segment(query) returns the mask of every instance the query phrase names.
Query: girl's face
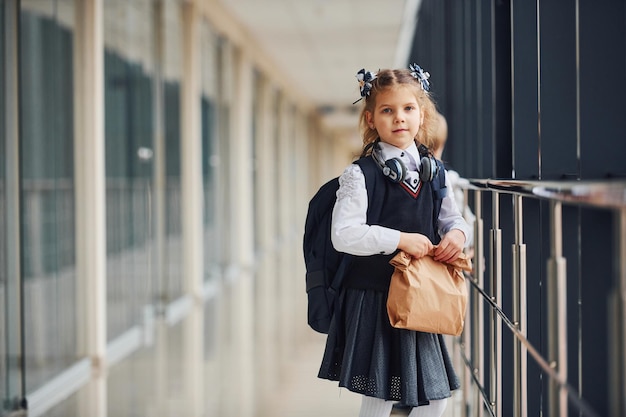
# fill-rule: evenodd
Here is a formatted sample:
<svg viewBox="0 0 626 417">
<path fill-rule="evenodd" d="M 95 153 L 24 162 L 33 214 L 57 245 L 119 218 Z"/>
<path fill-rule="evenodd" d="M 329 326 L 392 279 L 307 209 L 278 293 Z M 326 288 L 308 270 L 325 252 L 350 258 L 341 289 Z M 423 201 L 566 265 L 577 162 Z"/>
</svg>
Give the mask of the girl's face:
<svg viewBox="0 0 626 417">
<path fill-rule="evenodd" d="M 376 97 L 375 107 L 373 112 L 366 112 L 366 119 L 369 127 L 376 130 L 381 140 L 394 146 L 401 149 L 406 149 L 412 144 L 421 126 L 423 119 L 422 112 L 418 104 L 415 94 L 408 88 L 400 86 L 401 87 L 390 88 L 379 92 Z"/>
</svg>

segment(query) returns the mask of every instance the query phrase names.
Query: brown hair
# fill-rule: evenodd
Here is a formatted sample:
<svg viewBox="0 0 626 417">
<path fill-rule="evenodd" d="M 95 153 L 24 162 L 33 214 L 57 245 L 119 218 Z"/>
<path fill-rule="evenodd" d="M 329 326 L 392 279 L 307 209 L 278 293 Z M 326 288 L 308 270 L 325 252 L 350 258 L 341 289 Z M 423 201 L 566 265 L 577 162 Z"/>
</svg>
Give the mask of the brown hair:
<svg viewBox="0 0 626 417">
<path fill-rule="evenodd" d="M 411 73 L 409 69 L 385 69 L 378 71 L 375 79 L 370 82 L 372 85 L 369 95 L 364 98 L 364 104 L 360 114 L 359 126 L 363 137 L 363 147 L 364 149 L 378 138 L 378 134 L 376 130 L 369 127 L 366 116 L 366 112 L 374 113 L 377 96 L 379 92 L 400 87 L 407 87 L 414 93 L 421 111 L 423 112 L 423 122 L 415 139 L 429 148 L 433 147 L 433 136 L 437 127 L 437 111 L 433 100 L 428 92 L 424 91 L 420 83 Z"/>
</svg>

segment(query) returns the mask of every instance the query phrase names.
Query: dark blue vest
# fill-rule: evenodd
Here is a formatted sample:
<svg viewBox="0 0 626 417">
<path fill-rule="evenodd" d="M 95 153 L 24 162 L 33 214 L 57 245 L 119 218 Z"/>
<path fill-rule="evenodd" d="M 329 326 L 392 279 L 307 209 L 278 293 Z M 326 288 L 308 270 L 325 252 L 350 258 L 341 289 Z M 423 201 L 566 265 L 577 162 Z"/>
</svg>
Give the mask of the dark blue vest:
<svg viewBox="0 0 626 417">
<path fill-rule="evenodd" d="M 375 224 L 399 230 L 405 232 L 416 232 L 427 236 L 434 244 L 438 244 L 440 240 L 436 227 L 433 223 L 433 217 L 435 206 L 431 182 L 421 183 L 417 192 L 404 184 L 397 184 L 385 179 L 381 171 L 377 169 L 377 173 L 381 178 L 376 183 L 374 198 L 379 198 L 383 200 L 382 210 Z M 388 263 L 396 253 L 388 255 L 354 256 L 349 272 L 344 281 L 344 288 L 370 289 L 387 291 L 394 268 Z M 368 218 L 368 224 L 372 224 Z M 374 163 L 373 159 L 367 158 Z"/>
</svg>

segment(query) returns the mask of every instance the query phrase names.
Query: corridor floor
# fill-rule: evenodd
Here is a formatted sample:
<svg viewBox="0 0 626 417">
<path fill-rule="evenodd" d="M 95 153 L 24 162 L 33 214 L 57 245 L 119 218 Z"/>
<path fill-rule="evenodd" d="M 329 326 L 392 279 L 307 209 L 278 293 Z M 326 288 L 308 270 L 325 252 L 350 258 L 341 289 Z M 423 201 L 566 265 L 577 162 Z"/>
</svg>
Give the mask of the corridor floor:
<svg viewBox="0 0 626 417">
<path fill-rule="evenodd" d="M 287 376 L 282 383 L 282 387 L 268 403 L 259 417 L 358 417 L 360 402 L 360 396 L 343 388 L 339 388 L 336 383 L 320 379 L 316 377 L 324 347 L 325 340 L 323 335 L 314 335 L 309 343 L 302 346 L 288 366 Z M 460 416 L 459 406 L 460 392 L 456 392 L 449 402 L 443 417 L 453 417 Z M 407 416 L 406 412 L 393 410 L 392 416 Z"/>
<path fill-rule="evenodd" d="M 182 336 L 180 326 L 163 327 L 162 338 L 153 347 L 138 350 L 129 357 L 113 366 L 107 374 L 107 417 L 241 417 L 239 410 L 247 409 L 253 417 L 358 417 L 361 397 L 345 389 L 337 387 L 337 383 L 317 378 L 317 373 L 324 348 L 325 336 L 312 332 L 299 342 L 299 348 L 287 359 L 276 388 L 270 396 L 263 399 L 257 398 L 256 406 L 244 407 L 226 399 L 222 380 L 207 380 L 201 394 L 204 408 L 190 405 L 186 386 L 183 381 L 184 355 L 180 348 Z M 42 414 L 46 417 L 91 417 L 91 413 L 85 410 L 85 401 L 90 401 L 90 396 L 83 387 L 79 392 Z M 460 417 L 460 403 L 462 392 L 458 390 L 450 400 L 443 417 Z M 221 366 L 218 357 L 205 363 L 205 375 L 217 375 L 215 368 Z M 406 412 L 393 410 L 392 417 L 407 416 Z"/>
</svg>

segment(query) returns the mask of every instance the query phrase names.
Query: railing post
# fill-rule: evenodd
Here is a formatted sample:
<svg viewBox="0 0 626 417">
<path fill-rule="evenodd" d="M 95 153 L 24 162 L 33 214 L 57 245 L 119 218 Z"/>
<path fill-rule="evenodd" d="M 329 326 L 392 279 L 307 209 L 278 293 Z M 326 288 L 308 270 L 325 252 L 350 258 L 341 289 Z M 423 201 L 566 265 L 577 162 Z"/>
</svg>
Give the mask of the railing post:
<svg viewBox="0 0 626 417">
<path fill-rule="evenodd" d="M 617 275 L 617 281 L 614 286 L 615 288 L 612 298 L 612 308 L 611 313 L 613 313 L 615 326 L 610 332 L 612 335 L 611 346 L 612 348 L 611 357 L 615 365 L 611 367 L 611 378 L 609 386 L 611 387 L 611 415 L 620 416 L 626 415 L 626 357 L 623 355 L 626 350 L 626 208 L 621 208 L 616 214 L 618 222 L 616 243 L 617 251 L 616 261 Z"/>
<path fill-rule="evenodd" d="M 492 409 L 494 409 L 496 417 L 502 417 L 502 380 L 501 376 L 502 364 L 502 322 L 500 317 L 493 308 L 490 311 L 490 341 L 489 346 L 491 347 L 490 364 L 490 397 Z M 490 235 L 490 261 L 491 298 L 497 305 L 502 306 L 502 233 L 499 222 L 499 193 L 493 193 L 493 225 Z"/>
<path fill-rule="evenodd" d="M 547 304 L 548 326 L 548 361 L 558 374 L 561 381 L 567 381 L 567 296 L 566 273 L 566 261 L 562 254 L 562 203 L 555 201 L 550 201 L 550 250 L 551 256 L 548 262 L 547 281 L 547 294 L 548 300 Z M 568 416 L 567 392 L 565 387 L 561 386 L 555 381 L 551 380 L 549 391 L 549 415 L 564 417 Z"/>
<path fill-rule="evenodd" d="M 473 311 L 472 330 L 472 350 L 473 354 L 472 358 L 473 370 L 476 375 L 476 379 L 480 385 L 476 391 L 475 403 L 476 409 L 475 416 L 482 417 L 484 413 L 484 408 L 482 405 L 482 391 L 485 382 L 484 373 L 484 304 L 479 293 L 473 291 L 472 302 Z M 484 288 L 484 269 L 482 265 L 484 246 L 482 234 L 482 227 L 475 236 L 475 245 L 479 252 L 474 254 L 477 261 L 475 266 L 474 277 L 475 282 L 480 288 Z M 482 211 L 482 206 L 479 202 L 478 210 Z M 479 224 L 478 215 L 477 216 L 477 225 Z"/>
<path fill-rule="evenodd" d="M 527 335 L 526 322 L 526 250 L 525 244 L 523 244 L 523 223 L 522 216 L 523 212 L 521 195 L 514 195 L 513 198 L 515 241 L 512 248 L 513 256 L 513 317 L 514 323 L 519 331 L 525 336 Z M 514 396 L 514 417 L 527 417 L 527 350 L 518 339 L 514 339 Z"/>
<path fill-rule="evenodd" d="M 470 400 L 470 388 L 472 384 L 472 378 L 467 365 L 463 365 L 463 384 L 462 393 L 463 397 L 462 417 L 469 417 L 468 410 Z M 465 358 L 470 358 L 471 352 L 471 329 L 473 325 L 473 316 L 470 314 L 470 319 L 465 322 L 465 329 L 462 335 L 462 339 L 463 341 L 461 353 Z M 470 299 L 474 299 L 470 292 Z"/>
<path fill-rule="evenodd" d="M 484 254 L 484 240 L 482 232 L 483 217 L 482 208 L 482 194 L 480 190 L 474 190 L 474 212 L 475 216 L 474 231 L 474 269 L 471 277 L 474 281 L 480 272 L 483 264 Z M 471 353 L 473 344 L 472 337 L 476 319 L 474 314 L 468 314 L 469 318 L 466 322 L 464 331 L 462 337 L 462 353 L 465 358 L 471 358 Z M 467 366 L 463 366 L 463 406 L 461 412 L 462 417 L 467 417 L 474 414 L 468 414 L 468 409 L 470 402 L 470 392 L 469 388 L 473 383 L 473 379 Z M 479 302 L 479 297 L 475 295 L 473 291 L 469 291 L 470 305 L 473 310 L 477 302 Z M 466 197 L 465 201 L 469 201 Z"/>
</svg>

